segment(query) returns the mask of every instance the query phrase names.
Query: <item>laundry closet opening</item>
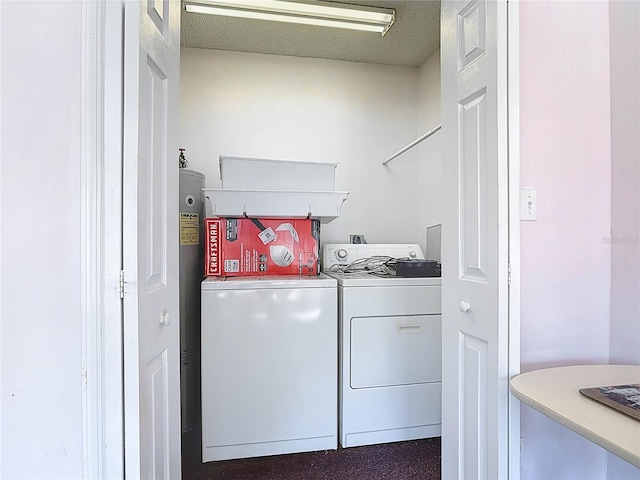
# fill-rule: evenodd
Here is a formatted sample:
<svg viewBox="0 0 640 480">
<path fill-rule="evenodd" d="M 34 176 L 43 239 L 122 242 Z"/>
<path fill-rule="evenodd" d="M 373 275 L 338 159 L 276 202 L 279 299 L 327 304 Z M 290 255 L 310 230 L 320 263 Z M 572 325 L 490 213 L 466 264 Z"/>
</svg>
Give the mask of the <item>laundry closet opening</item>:
<svg viewBox="0 0 640 480">
<path fill-rule="evenodd" d="M 440 2 L 358 0 L 351 3 L 396 9 L 397 20 L 384 37 L 373 33 L 226 18 L 183 12 L 180 91 L 179 143 L 189 163 L 188 169 L 204 174 L 206 188 L 222 188 L 218 156 L 231 156 L 336 163 L 335 190 L 350 192 L 337 219 L 321 225 L 320 245 L 348 243 L 351 235 L 362 235 L 369 244 L 415 244 L 427 250 L 427 228 L 443 223 L 440 205 L 443 184 L 440 137 L 437 133 L 382 166 L 385 159 L 440 124 Z M 191 440 L 198 437 L 191 432 L 184 437 Z M 210 205 L 205 202 L 207 216 L 211 215 Z M 194 443 L 184 441 L 183 450 Z"/>
</svg>

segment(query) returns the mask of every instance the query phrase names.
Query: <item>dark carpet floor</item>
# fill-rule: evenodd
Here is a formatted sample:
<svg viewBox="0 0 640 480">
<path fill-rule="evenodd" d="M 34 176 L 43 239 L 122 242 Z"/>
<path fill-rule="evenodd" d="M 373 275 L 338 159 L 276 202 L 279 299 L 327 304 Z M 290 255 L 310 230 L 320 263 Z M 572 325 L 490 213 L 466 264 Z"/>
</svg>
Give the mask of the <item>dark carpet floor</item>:
<svg viewBox="0 0 640 480">
<path fill-rule="evenodd" d="M 440 479 L 440 438 L 419 440 L 325 451 L 212 462 L 202 464 L 192 455 L 183 456 L 183 480 L 433 480 Z"/>
</svg>

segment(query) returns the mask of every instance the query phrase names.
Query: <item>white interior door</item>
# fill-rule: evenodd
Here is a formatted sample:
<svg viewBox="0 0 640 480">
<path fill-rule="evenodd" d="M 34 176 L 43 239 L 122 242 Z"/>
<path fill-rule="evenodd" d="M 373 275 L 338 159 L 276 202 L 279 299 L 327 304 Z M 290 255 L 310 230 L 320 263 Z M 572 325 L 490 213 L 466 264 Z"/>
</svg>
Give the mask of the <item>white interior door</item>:
<svg viewBox="0 0 640 480">
<path fill-rule="evenodd" d="M 443 282 L 443 397 L 442 476 L 448 479 L 491 479 L 508 478 L 508 272 L 507 79 L 507 5 L 505 0 L 442 1 L 442 41 L 441 45 L 444 176 L 450 194 L 443 203 L 446 207 L 442 246 Z"/>
<path fill-rule="evenodd" d="M 123 252 L 125 281 L 124 320 L 125 473 L 127 478 L 181 478 L 180 450 L 180 404 L 178 248 L 178 168 L 177 155 L 180 7 L 180 1 L 158 0 L 124 1 L 124 129 Z"/>
</svg>

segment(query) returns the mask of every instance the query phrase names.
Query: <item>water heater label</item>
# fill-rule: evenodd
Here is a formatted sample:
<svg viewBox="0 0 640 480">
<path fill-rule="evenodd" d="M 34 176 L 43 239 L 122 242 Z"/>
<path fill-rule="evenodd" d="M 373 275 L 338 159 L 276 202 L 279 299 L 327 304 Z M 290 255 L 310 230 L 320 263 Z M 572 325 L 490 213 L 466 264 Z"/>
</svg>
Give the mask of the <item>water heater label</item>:
<svg viewBox="0 0 640 480">
<path fill-rule="evenodd" d="M 199 229 L 200 224 L 199 219 L 199 213 L 180 213 L 180 245 L 199 245 L 200 234 Z"/>
</svg>

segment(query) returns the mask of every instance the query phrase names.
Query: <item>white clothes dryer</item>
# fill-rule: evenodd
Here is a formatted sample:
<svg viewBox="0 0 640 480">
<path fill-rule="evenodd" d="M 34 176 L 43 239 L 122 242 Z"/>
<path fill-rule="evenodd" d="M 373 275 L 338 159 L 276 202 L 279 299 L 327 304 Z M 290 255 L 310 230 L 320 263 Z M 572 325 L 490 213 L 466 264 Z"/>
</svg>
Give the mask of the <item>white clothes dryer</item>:
<svg viewBox="0 0 640 480">
<path fill-rule="evenodd" d="M 201 283 L 202 309 L 202 462 L 337 448 L 337 280 L 324 275 L 315 276 L 227 277 L 208 277 Z"/>
<path fill-rule="evenodd" d="M 441 436 L 441 278 L 401 278 L 396 276 L 373 273 L 384 259 L 366 260 L 376 257 L 423 259 L 423 253 L 418 245 L 374 244 L 328 244 L 323 247 L 323 272 L 338 280 L 339 326 L 339 439 L 342 447 L 347 447 Z"/>
</svg>

